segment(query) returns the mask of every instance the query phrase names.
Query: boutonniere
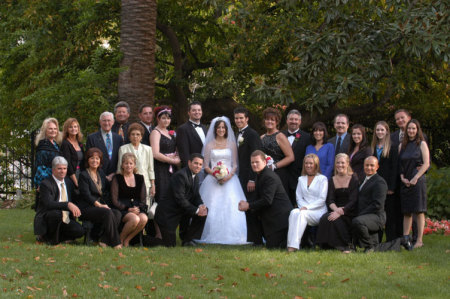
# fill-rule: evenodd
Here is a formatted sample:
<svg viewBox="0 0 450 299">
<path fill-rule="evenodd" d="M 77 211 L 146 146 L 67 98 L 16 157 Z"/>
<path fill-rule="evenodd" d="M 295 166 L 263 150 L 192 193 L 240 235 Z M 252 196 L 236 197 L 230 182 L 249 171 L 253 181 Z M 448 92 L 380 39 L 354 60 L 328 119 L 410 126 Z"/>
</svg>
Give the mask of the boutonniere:
<svg viewBox="0 0 450 299">
<path fill-rule="evenodd" d="M 294 141 L 298 141 L 301 136 L 301 135 L 298 131 L 295 136 L 295 137 Z"/>
<path fill-rule="evenodd" d="M 239 145 L 242 145 L 244 141 L 244 137 L 241 135 L 240 137 L 239 135 L 238 141 Z"/>
<path fill-rule="evenodd" d="M 176 132 L 174 130 L 170 130 L 168 133 L 170 136 L 175 137 L 176 137 Z"/>
</svg>

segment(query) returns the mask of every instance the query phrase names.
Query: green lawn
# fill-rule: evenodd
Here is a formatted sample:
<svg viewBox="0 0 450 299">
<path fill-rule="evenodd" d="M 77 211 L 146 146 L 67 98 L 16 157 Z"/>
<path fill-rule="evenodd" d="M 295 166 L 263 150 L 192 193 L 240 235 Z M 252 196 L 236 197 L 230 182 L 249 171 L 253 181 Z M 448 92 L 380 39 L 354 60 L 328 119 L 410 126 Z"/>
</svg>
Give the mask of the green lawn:
<svg viewBox="0 0 450 299">
<path fill-rule="evenodd" d="M 156 298 L 199 298 L 203 297 L 224 298 L 274 298 L 281 297 L 292 298 L 296 296 L 321 298 L 450 298 L 450 272 L 449 268 L 450 238 L 436 235 L 425 236 L 423 248 L 413 251 L 365 254 L 361 252 L 347 255 L 332 251 L 302 251 L 292 254 L 281 251 L 272 251 L 250 247 L 204 246 L 197 248 L 129 248 L 118 251 L 78 245 L 61 245 L 53 247 L 35 244 L 32 232 L 33 211 L 29 209 L 0 210 L 0 254 L 1 258 L 0 279 L 0 297 L 25 297 L 29 298 L 70 297 L 97 298 L 120 297 L 138 298 L 144 296 Z"/>
</svg>

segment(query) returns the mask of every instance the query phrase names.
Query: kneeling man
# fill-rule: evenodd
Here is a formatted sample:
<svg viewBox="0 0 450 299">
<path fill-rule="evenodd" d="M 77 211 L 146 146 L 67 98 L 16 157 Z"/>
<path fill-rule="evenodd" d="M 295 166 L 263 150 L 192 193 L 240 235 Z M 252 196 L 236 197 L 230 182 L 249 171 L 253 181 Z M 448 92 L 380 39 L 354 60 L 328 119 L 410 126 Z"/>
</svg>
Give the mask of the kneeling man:
<svg viewBox="0 0 450 299">
<path fill-rule="evenodd" d="M 38 240 L 49 242 L 51 244 L 57 244 L 63 241 L 74 240 L 83 236 L 84 232 L 83 227 L 74 219 L 81 215 L 80 209 L 71 202 L 75 196 L 74 191 L 74 186 L 71 179 L 66 177 L 68 163 L 64 157 L 58 156 L 52 160 L 52 176 L 41 182 L 40 189 L 40 195 L 36 210 L 34 222 L 34 232 L 37 236 Z"/>
<path fill-rule="evenodd" d="M 191 221 L 183 237 L 182 242 L 183 246 L 195 245 L 192 240 L 201 238 L 207 214 L 207 209 L 203 202 L 199 193 L 199 179 L 197 175 L 202 169 L 203 163 L 203 159 L 202 155 L 194 153 L 189 157 L 188 166 L 178 171 L 171 177 L 168 191 L 166 197 L 161 199 L 158 204 L 155 214 L 155 220 L 158 224 L 160 228 L 164 245 L 173 248 L 176 244 L 176 229 L 179 224 L 182 217 L 185 216 L 189 217 Z"/>
<path fill-rule="evenodd" d="M 379 167 L 377 158 L 373 156 L 369 156 L 364 161 L 365 179 L 359 188 L 358 201 L 358 216 L 352 220 L 352 232 L 355 245 L 358 245 L 366 251 L 373 251 L 379 242 L 377 232 L 385 227 L 386 217 L 384 207 L 387 191 L 387 184 L 383 178 L 376 173 Z"/>
<path fill-rule="evenodd" d="M 239 204 L 239 210 L 242 211 L 254 210 L 261 219 L 264 238 L 266 239 L 266 244 L 267 248 L 285 248 L 287 243 L 288 221 L 289 214 L 293 207 L 278 175 L 268 168 L 264 152 L 257 150 L 251 154 L 251 162 L 252 170 L 257 174 L 255 190 L 256 194 L 255 198 L 252 202 L 241 201 Z"/>
</svg>

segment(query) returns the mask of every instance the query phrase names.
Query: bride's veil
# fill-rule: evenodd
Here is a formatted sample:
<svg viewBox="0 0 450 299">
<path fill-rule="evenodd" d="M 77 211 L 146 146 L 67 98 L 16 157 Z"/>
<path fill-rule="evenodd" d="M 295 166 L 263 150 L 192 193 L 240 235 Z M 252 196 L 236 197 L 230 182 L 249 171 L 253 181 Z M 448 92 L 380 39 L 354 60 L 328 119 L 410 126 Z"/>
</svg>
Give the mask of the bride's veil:
<svg viewBox="0 0 450 299">
<path fill-rule="evenodd" d="M 230 172 L 235 167 L 235 174 L 237 174 L 238 163 L 237 154 L 237 147 L 236 138 L 232 129 L 230 121 L 228 117 L 224 116 L 220 116 L 213 119 L 210 125 L 206 136 L 205 143 L 202 150 L 202 154 L 205 158 L 204 165 L 209 167 L 213 167 L 216 165 L 210 165 L 210 153 L 213 148 L 215 144 L 215 138 L 214 129 L 216 122 L 221 120 L 225 122 L 227 129 L 228 136 L 227 137 L 227 148 L 231 149 L 232 155 L 232 165 L 228 166 Z"/>
</svg>

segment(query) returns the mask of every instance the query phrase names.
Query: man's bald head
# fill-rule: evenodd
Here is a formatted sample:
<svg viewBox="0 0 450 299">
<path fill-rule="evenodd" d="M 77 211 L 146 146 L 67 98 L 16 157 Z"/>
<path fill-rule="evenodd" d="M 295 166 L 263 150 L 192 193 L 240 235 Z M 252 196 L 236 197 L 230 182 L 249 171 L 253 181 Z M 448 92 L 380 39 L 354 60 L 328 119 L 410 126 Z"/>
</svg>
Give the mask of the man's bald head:
<svg viewBox="0 0 450 299">
<path fill-rule="evenodd" d="M 366 176 L 370 176 L 376 174 L 377 171 L 379 167 L 378 160 L 375 156 L 368 156 L 364 161 L 364 169 Z"/>
</svg>

